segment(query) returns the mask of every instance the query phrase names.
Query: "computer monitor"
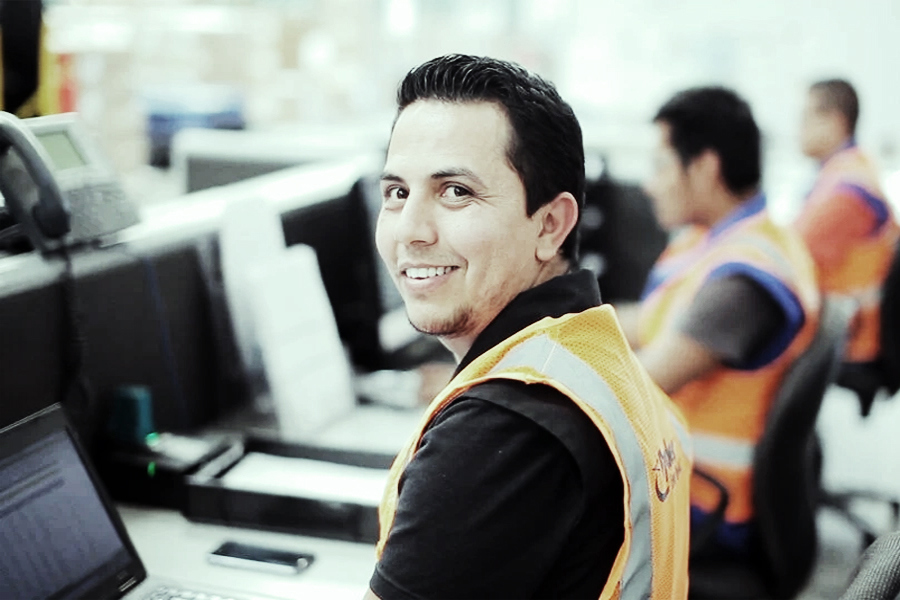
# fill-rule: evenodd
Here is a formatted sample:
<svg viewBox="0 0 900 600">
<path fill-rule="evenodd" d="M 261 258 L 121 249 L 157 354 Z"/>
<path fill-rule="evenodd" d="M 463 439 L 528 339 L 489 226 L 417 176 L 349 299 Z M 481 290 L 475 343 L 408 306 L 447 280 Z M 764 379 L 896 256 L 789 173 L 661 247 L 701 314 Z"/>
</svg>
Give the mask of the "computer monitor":
<svg viewBox="0 0 900 600">
<path fill-rule="evenodd" d="M 385 285 L 386 274 L 375 250 L 372 212 L 373 208 L 373 179 L 364 176 L 345 191 L 329 199 L 292 210 L 281 215 L 287 246 L 300 243 L 307 244 L 315 249 L 323 282 L 330 301 L 340 335 L 348 349 L 355 365 L 368 371 L 383 367 L 383 354 L 379 337 L 379 320 L 386 309 L 397 301 L 388 291 L 394 285 L 388 280 Z"/>
<path fill-rule="evenodd" d="M 582 266 L 597 273 L 602 301 L 613 303 L 639 300 L 651 268 L 668 243 L 668 235 L 660 226 L 655 216 L 650 199 L 639 185 L 615 180 L 608 176 L 587 183 L 585 205 L 580 227 L 580 253 Z"/>
</svg>

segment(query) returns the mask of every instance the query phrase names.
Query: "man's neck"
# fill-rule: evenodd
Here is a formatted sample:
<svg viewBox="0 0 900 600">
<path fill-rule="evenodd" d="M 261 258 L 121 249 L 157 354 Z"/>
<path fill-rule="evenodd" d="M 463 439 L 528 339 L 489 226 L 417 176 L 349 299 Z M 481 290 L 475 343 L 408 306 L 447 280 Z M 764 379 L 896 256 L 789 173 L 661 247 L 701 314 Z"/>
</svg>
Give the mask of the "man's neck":
<svg viewBox="0 0 900 600">
<path fill-rule="evenodd" d="M 845 149 L 853 145 L 854 141 L 853 136 L 847 136 L 836 141 L 826 149 L 818 156 L 813 157 L 821 163 L 825 163 L 836 154 Z"/>
<path fill-rule="evenodd" d="M 758 194 L 758 190 L 753 190 L 743 194 L 736 194 L 723 190 L 710 202 L 703 224 L 710 228 L 713 228 L 724 220 L 737 208 Z"/>
</svg>

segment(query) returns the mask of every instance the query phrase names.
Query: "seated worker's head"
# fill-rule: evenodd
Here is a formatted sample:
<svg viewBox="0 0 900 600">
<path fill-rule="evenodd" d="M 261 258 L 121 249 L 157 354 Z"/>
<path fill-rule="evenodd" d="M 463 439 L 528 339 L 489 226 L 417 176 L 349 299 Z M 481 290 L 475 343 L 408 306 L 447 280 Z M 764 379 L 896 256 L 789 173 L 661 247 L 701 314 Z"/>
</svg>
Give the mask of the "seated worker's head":
<svg viewBox="0 0 900 600">
<path fill-rule="evenodd" d="M 850 83 L 841 79 L 831 79 L 814 83 L 808 91 L 800 129 L 801 147 L 804 154 L 818 160 L 825 160 L 854 136 L 859 113 L 859 104 L 856 92 Z"/>
<path fill-rule="evenodd" d="M 653 173 L 644 188 L 652 199 L 657 218 L 664 228 L 672 229 L 689 224 L 710 226 L 726 215 L 739 203 L 755 194 L 761 178 L 760 133 L 748 104 L 731 90 L 719 87 L 700 87 L 679 92 L 662 106 L 653 119 L 658 134 L 654 157 Z"/>
<path fill-rule="evenodd" d="M 562 100 L 552 84 L 514 64 L 490 58 L 450 54 L 422 64 L 408 73 L 398 89 L 399 111 L 392 130 L 381 182 L 383 201 L 376 233 L 377 247 L 404 300 L 410 321 L 419 331 L 438 336 L 459 359 L 475 338 L 517 294 L 569 270 L 577 258 L 577 226 L 584 193 L 584 157 L 581 129 L 572 109 Z"/>
</svg>

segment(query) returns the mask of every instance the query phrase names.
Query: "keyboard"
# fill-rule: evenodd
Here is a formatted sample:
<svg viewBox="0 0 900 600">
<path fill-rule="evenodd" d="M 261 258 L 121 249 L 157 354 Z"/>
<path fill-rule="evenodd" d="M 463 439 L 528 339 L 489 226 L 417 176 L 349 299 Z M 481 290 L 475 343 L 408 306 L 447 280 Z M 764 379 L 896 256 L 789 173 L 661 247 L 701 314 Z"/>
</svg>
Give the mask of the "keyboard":
<svg viewBox="0 0 900 600">
<path fill-rule="evenodd" d="M 196 591 L 170 586 L 158 586 L 147 593 L 142 600 L 240 600 L 242 599 L 229 595 L 225 595 Z"/>
</svg>

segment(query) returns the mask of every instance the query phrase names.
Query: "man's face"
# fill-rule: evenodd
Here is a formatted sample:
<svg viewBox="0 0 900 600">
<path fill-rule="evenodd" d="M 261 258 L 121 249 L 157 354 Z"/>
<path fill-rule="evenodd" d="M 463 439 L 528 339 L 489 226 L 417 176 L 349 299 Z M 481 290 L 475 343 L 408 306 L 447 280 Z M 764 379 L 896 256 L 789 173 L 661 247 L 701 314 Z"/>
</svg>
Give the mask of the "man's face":
<svg viewBox="0 0 900 600">
<path fill-rule="evenodd" d="M 377 247 L 405 302 L 409 320 L 419 331 L 444 337 L 445 344 L 460 357 L 475 338 L 518 293 L 535 285 L 539 267 L 535 252 L 540 222 L 527 216 L 524 184 L 507 160 L 506 150 L 511 131 L 506 115 L 498 105 L 486 102 L 454 103 L 426 100 L 415 102 L 402 111 L 393 129 L 381 183 L 383 202 L 376 233 Z"/>
<path fill-rule="evenodd" d="M 805 155 L 821 160 L 828 157 L 841 142 L 843 135 L 841 118 L 837 110 L 830 109 L 826 106 L 820 93 L 814 90 L 808 93 L 802 117 L 800 132 L 801 149 Z"/>
<path fill-rule="evenodd" d="M 668 124 L 661 122 L 656 124 L 657 140 L 653 155 L 653 173 L 644 186 L 652 201 L 657 220 L 664 229 L 671 230 L 691 222 L 696 202 L 696 187 L 689 170 L 682 165 L 680 158 L 670 142 L 670 128 Z"/>
</svg>

